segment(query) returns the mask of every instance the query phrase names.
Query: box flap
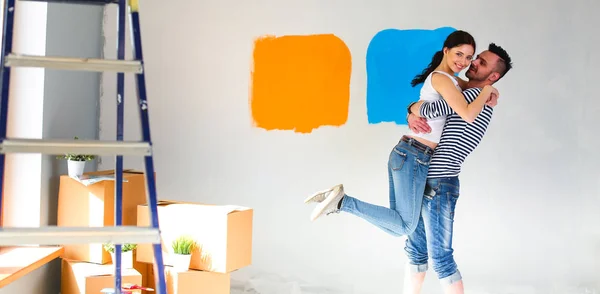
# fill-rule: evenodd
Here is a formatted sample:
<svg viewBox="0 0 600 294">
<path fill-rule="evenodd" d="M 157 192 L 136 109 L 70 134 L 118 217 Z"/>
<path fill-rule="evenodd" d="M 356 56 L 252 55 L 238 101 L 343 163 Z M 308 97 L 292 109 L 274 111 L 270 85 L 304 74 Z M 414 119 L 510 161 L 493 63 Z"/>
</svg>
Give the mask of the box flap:
<svg viewBox="0 0 600 294">
<path fill-rule="evenodd" d="M 104 181 L 115 181 L 115 170 L 106 170 L 104 171 L 87 172 L 80 176 L 75 176 L 71 177 L 85 186 L 89 186 Z M 123 182 L 128 182 L 127 175 L 143 174 L 143 172 L 138 171 L 131 169 L 123 169 Z"/>
<path fill-rule="evenodd" d="M 167 206 L 173 204 L 177 204 L 182 203 L 182 202 L 167 200 L 158 200 L 157 202 L 158 206 Z M 144 203 L 146 204 L 141 204 L 138 206 L 147 207 L 148 205 L 148 203 Z"/>
<path fill-rule="evenodd" d="M 229 214 L 234 212 L 243 211 L 247 211 L 252 209 L 248 207 L 239 206 L 235 205 L 225 205 L 224 210 L 226 210 L 228 215 Z"/>
<path fill-rule="evenodd" d="M 227 215 L 234 212 L 251 210 L 251 208 L 237 205 L 219 205 L 198 203 L 170 200 L 158 200 L 158 206 L 165 207 L 169 207 L 169 209 L 176 209 L 181 210 L 194 209 L 200 212 L 205 213 L 212 213 L 223 214 Z M 148 203 L 139 206 L 147 207 Z"/>
<path fill-rule="evenodd" d="M 91 172 L 87 172 L 84 174 L 88 175 L 101 176 L 114 175 L 116 171 L 117 170 L 112 169 L 111 170 L 95 171 Z M 132 169 L 123 169 L 123 173 L 126 174 L 143 174 L 143 172 Z"/>
<path fill-rule="evenodd" d="M 115 274 L 114 265 L 110 264 L 102 265 L 84 262 L 80 262 L 71 260 L 69 262 L 74 272 L 83 277 L 88 277 L 111 276 Z M 133 269 L 122 269 L 122 275 L 124 276 L 133 275 L 137 275 L 137 272 Z"/>
<path fill-rule="evenodd" d="M 85 175 L 71 177 L 76 180 L 85 186 L 89 186 L 103 181 L 114 181 L 115 179 L 115 175 L 95 175 L 83 174 Z M 123 182 L 128 182 L 128 181 L 124 176 L 123 178 Z"/>
<path fill-rule="evenodd" d="M 187 213 L 190 215 L 196 215 L 200 214 L 205 215 L 228 215 L 235 212 L 239 211 L 243 211 L 250 210 L 250 208 L 240 206 L 232 205 L 211 205 L 197 204 L 177 203 L 173 203 L 164 208 L 172 212 L 177 210 L 177 214 L 182 213 Z"/>
</svg>

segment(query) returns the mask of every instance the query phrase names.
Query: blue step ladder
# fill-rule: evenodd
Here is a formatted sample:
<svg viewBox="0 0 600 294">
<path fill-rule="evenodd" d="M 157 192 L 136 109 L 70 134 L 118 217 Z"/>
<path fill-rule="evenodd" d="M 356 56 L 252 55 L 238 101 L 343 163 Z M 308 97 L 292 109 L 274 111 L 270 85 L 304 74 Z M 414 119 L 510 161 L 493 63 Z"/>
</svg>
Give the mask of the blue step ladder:
<svg viewBox="0 0 600 294">
<path fill-rule="evenodd" d="M 115 293 L 122 294 L 121 255 L 121 246 L 126 243 L 143 244 L 153 244 L 154 255 L 155 289 L 157 293 L 167 294 L 158 217 L 156 184 L 154 177 L 154 168 L 143 60 L 138 0 L 20 0 L 25 1 L 91 5 L 118 5 L 118 40 L 116 60 L 25 55 L 12 52 L 13 33 L 15 10 L 15 0 L 4 0 L 4 24 L 3 28 L 1 60 L 2 65 L 0 91 L 0 203 L 2 203 L 5 169 L 5 153 L 22 153 L 57 154 L 75 153 L 116 156 L 115 187 L 115 227 L 62 227 L 54 226 L 35 228 L 0 227 L 0 246 L 13 246 L 33 244 L 40 245 L 87 244 L 96 243 L 115 243 Z M 117 141 L 37 139 L 7 138 L 7 128 L 10 76 L 12 67 L 32 67 L 74 71 L 117 72 Z M 150 227 L 122 226 L 122 218 L 123 156 L 144 156 L 147 200 L 150 211 Z M 124 109 L 124 73 L 135 73 L 141 122 L 142 142 L 123 141 Z M 134 53 L 133 60 L 125 60 L 125 23 L 129 13 Z"/>
</svg>

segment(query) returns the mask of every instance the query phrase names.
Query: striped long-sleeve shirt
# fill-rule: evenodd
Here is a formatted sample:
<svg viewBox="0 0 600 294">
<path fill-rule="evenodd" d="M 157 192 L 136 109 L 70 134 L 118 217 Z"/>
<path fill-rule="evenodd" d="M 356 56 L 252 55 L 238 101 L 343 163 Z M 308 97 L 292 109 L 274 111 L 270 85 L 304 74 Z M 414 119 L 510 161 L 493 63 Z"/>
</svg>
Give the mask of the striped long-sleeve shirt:
<svg viewBox="0 0 600 294">
<path fill-rule="evenodd" d="M 420 108 L 420 116 L 428 118 L 433 118 L 445 115 L 447 116 L 444 128 L 439 142 L 432 157 L 427 178 L 434 178 L 458 176 L 461 170 L 461 166 L 469 154 L 478 146 L 486 132 L 488 126 L 491 120 L 494 109 L 486 105 L 482 111 L 477 117 L 474 122 L 469 124 L 453 111 L 444 99 L 441 99 L 433 102 L 424 102 Z M 481 90 L 480 88 L 471 88 L 463 91 L 463 95 L 469 104 L 477 98 Z"/>
</svg>

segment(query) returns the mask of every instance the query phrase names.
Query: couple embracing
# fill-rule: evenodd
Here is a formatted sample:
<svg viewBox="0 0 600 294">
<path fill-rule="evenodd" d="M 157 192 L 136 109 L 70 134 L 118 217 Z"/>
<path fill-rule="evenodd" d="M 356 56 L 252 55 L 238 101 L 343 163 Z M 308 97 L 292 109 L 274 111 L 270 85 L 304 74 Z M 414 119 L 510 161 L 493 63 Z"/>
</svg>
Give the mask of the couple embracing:
<svg viewBox="0 0 600 294">
<path fill-rule="evenodd" d="M 475 56 L 476 42 L 468 32 L 458 30 L 450 34 L 439 51 L 435 53 L 429 65 L 411 81 L 412 87 L 422 84 L 419 100 L 407 106 L 410 133 L 402 136 L 390 153 L 388 163 L 389 189 L 389 208 L 368 203 L 346 194 L 342 184 L 316 193 L 305 199 L 305 203 L 318 203 L 311 215 L 311 220 L 333 213 L 346 212 L 362 218 L 393 236 L 407 236 L 405 251 L 408 258 L 407 270 L 404 280 L 404 294 L 420 293 L 428 266 L 428 257 L 432 259 L 434 269 L 446 293 L 464 293 L 462 277 L 453 257 L 452 237 L 455 209 L 460 193 L 459 175 L 464 161 L 480 143 L 490 122 L 500 94 L 493 85 L 512 68 L 511 58 L 503 48 L 493 43 L 489 44 L 488 48 Z M 468 82 L 455 75 L 465 69 Z"/>
</svg>

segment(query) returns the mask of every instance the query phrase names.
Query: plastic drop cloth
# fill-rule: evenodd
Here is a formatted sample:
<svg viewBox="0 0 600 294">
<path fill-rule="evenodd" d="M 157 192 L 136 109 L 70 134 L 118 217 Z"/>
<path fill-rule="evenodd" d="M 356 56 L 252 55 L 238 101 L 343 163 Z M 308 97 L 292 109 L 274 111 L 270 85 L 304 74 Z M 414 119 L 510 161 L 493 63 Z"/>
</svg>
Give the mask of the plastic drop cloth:
<svg viewBox="0 0 600 294">
<path fill-rule="evenodd" d="M 368 291 L 359 291 L 351 285 L 352 281 L 345 280 L 340 276 L 326 276 L 310 277 L 306 274 L 301 277 L 285 275 L 259 270 L 250 267 L 232 273 L 231 280 L 231 294 L 366 294 L 372 294 Z M 600 289 L 595 282 L 588 285 L 582 285 L 574 286 L 554 281 L 536 285 L 522 285 L 508 284 L 498 281 L 487 281 L 471 280 L 469 285 L 465 292 L 469 294 L 600 294 Z M 423 293 L 442 294 L 443 292 L 436 279 L 430 278 L 425 281 Z M 390 289 L 388 293 L 396 293 L 394 289 Z M 396 287 L 400 285 L 389 286 Z"/>
<path fill-rule="evenodd" d="M 232 273 L 231 284 L 231 294 L 349 294 L 353 292 L 351 285 L 345 283 L 335 282 L 331 283 L 331 279 L 325 286 L 325 283 L 316 281 L 308 281 L 299 277 L 289 276 L 268 272 L 254 270 Z"/>
</svg>

